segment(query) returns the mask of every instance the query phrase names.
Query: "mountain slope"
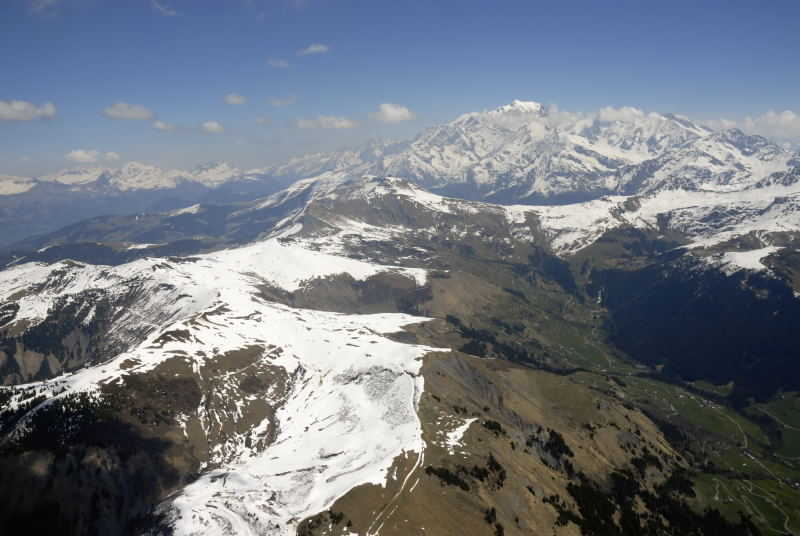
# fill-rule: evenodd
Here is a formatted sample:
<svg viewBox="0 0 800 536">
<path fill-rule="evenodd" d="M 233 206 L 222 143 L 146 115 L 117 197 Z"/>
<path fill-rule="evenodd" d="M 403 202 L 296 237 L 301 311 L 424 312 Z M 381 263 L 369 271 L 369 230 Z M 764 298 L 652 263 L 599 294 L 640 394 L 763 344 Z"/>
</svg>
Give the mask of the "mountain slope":
<svg viewBox="0 0 800 536">
<path fill-rule="evenodd" d="M 513 533 L 512 511 L 532 528 L 543 531 L 562 516 L 537 497 L 567 497 L 571 481 L 629 467 L 644 448 L 659 460 L 644 487 L 654 489 L 682 465 L 650 419 L 602 395 L 604 410 L 586 416 L 586 424 L 602 422 L 592 441 L 564 414 L 563 420 L 544 410 L 553 395 L 529 393 L 525 384 L 534 372 L 517 365 L 487 371 L 478 358 L 460 355 L 443 369 L 434 365 L 427 377 L 420 375 L 424 356 L 437 347 L 460 346 L 472 336 L 454 320 L 414 332 L 414 344 L 387 339 L 385 334 L 428 319 L 395 313 L 345 315 L 287 304 L 313 293 L 321 307 L 339 307 L 334 290 L 344 271 L 353 286 L 393 274 L 410 282 L 409 292 L 430 286 L 417 306 L 464 316 L 520 303 L 529 314 L 546 306 L 544 300 L 563 300 L 546 277 L 533 310 L 516 296 L 457 270 L 447 277 L 426 275 L 421 270 L 395 269 L 309 251 L 271 241 L 196 257 L 146 260 L 98 271 L 94 266 L 68 266 L 73 276 L 51 281 L 65 267 L 23 265 L 1 273 L 10 280 L 5 290 L 27 315 L 12 315 L 3 326 L 20 327 L 43 321 L 31 312 L 53 315 L 54 305 L 33 307 L 26 300 L 55 304 L 83 288 L 104 288 L 110 280 L 129 288 L 130 284 L 112 274 L 138 273 L 153 281 L 141 298 L 153 304 L 174 304 L 178 311 L 166 319 L 167 307 L 150 308 L 111 302 L 111 310 L 137 316 L 144 333 L 119 354 L 106 356 L 99 363 L 52 380 L 3 391 L 2 436 L 4 482 L 15 481 L 25 491 L 3 506 L 30 526 L 30 516 L 56 520 L 65 532 L 135 532 L 168 528 L 178 534 L 289 534 L 316 526 L 308 519 L 342 501 L 357 501 L 346 510 L 358 533 L 403 533 L 397 508 L 412 509 L 403 518 L 434 527 L 408 500 L 429 496 L 455 476 L 454 501 L 466 487 L 470 514 L 479 518 L 491 507 L 497 511 L 491 522 Z M 85 498 L 55 517 L 42 516 L 49 500 L 63 500 L 61 493 L 83 493 Z M 629 418 L 646 440 L 623 435 L 633 451 L 609 446 Z M 470 301 L 483 294 L 484 305 L 460 306 L 452 301 L 470 276 Z M 350 495 L 376 486 L 389 501 L 388 507 Z M 49 293 L 24 296 L 24 284 L 43 278 Z M 582 404 L 594 404 L 598 395 L 577 387 Z M 501 356 L 513 348 L 499 339 L 489 344 Z M 476 466 L 460 476 L 465 461 L 450 457 L 453 450 Z M 547 373 L 535 373 L 542 388 L 555 380 Z M 514 496 L 531 497 L 525 508 L 509 500 Z M 166 288 L 157 278 L 166 271 L 174 288 Z M 133 482 L 123 475 L 135 471 L 147 478 Z M 429 384 L 435 387 L 422 405 L 421 396 Z M 598 465 L 592 452 L 602 452 L 607 461 Z M 556 345 L 545 340 L 543 359 Z M 469 430 L 477 418 L 486 431 Z M 340 195 L 351 200 L 364 187 Z M 386 287 L 376 286 L 374 296 L 384 295 Z M 137 447 L 134 455 L 118 441 Z M 510 396 L 517 388 L 525 403 Z M 42 467 L 29 475 L 28 467 Z"/>
<path fill-rule="evenodd" d="M 516 103 L 498 110 L 463 116 L 436 141 L 454 168 L 479 170 L 507 147 L 515 149 L 495 162 L 511 161 L 529 146 L 540 123 L 540 139 L 561 144 L 544 167 L 549 195 L 581 191 L 593 199 L 568 205 L 504 205 L 439 196 L 412 179 L 368 173 L 416 150 L 413 145 L 373 146 L 367 153 L 307 158 L 279 172 L 282 178 L 313 174 L 267 196 L 192 204 L 156 213 L 94 218 L 18 244 L 3 253 L 0 274 L 0 445 L 0 525 L 4 530 L 73 534 L 454 534 L 468 524 L 476 534 L 628 535 L 797 533 L 800 529 L 795 406 L 800 388 L 794 324 L 800 312 L 800 189 L 797 160 L 765 141 L 731 132 L 714 134 L 679 117 L 614 113 L 582 122 L 531 103 Z M 579 146 L 616 152 L 616 161 L 582 160 L 584 177 L 567 154 Z M 536 174 L 507 175 L 490 184 L 517 193 L 540 183 Z M 578 133 L 564 143 L 561 132 L 571 124 Z M 459 182 L 443 173 L 438 188 Z"/>
<path fill-rule="evenodd" d="M 223 162 L 201 166 L 189 172 L 162 169 L 155 166 L 131 162 L 118 169 L 91 168 L 67 170 L 40 178 L 0 177 L 0 219 L 4 232 L 0 238 L 0 245 L 6 245 L 37 234 L 49 232 L 91 217 L 105 215 L 121 215 L 177 209 L 197 202 L 214 200 L 228 202 L 259 197 L 276 191 L 288 185 L 289 181 L 272 180 L 257 170 L 245 172 L 231 167 Z"/>
<path fill-rule="evenodd" d="M 718 191 L 740 190 L 753 185 L 773 173 L 786 171 L 797 164 L 797 155 L 759 136 L 749 136 L 736 129 L 717 132 L 673 114 L 645 113 L 632 108 L 604 109 L 595 114 L 574 114 L 547 107 L 535 102 L 516 101 L 496 109 L 465 114 L 454 120 L 427 130 L 406 144 L 373 144 L 360 151 L 311 155 L 267 171 L 300 179 L 335 175 L 340 177 L 365 174 L 388 175 L 404 178 L 430 190 L 458 197 L 506 203 L 548 204 L 581 201 L 611 194 L 633 195 L 675 188 Z"/>
<path fill-rule="evenodd" d="M 326 180 L 369 175 L 401 177 L 431 191 L 462 198 L 511 204 L 559 204 L 596 199 L 606 195 L 641 195 L 675 189 L 723 192 L 747 190 L 799 166 L 800 156 L 759 136 L 749 136 L 736 129 L 715 131 L 673 114 L 646 113 L 632 108 L 606 108 L 592 114 L 568 113 L 533 102 L 516 101 L 492 110 L 469 113 L 423 132 L 413 140 L 397 143 L 374 141 L 352 150 L 307 155 L 259 170 L 241 171 L 223 163 L 208 164 L 189 171 L 168 170 L 133 162 L 118 169 L 74 169 L 39 178 L 0 177 L 0 221 L 7 230 L 1 243 L 10 243 L 32 234 L 48 232 L 90 216 L 168 210 L 187 206 L 201 201 L 223 203 L 248 200 L 272 193 L 302 179 Z"/>
</svg>

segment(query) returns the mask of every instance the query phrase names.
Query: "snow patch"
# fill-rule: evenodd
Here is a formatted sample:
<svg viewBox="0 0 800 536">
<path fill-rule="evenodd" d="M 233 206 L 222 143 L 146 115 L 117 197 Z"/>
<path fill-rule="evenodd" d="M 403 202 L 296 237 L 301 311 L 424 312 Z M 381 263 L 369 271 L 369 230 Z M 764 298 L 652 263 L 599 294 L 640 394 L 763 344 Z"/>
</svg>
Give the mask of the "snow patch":
<svg viewBox="0 0 800 536">
<path fill-rule="evenodd" d="M 460 425 L 448 433 L 445 439 L 445 445 L 451 455 L 455 453 L 457 447 L 461 446 L 463 437 L 473 422 L 477 421 L 477 418 L 468 418 Z"/>
<path fill-rule="evenodd" d="M 727 252 L 722 255 L 719 261 L 722 268 L 729 273 L 741 270 L 762 271 L 769 269 L 762 261 L 767 257 L 783 248 L 772 246 L 768 246 L 763 248 L 747 251 L 737 251 Z"/>
<path fill-rule="evenodd" d="M 150 248 L 157 247 L 164 245 L 163 243 L 152 243 L 154 244 L 146 243 L 143 243 L 139 244 L 132 244 L 130 245 L 125 249 L 130 250 L 137 250 L 146 249 Z"/>
<path fill-rule="evenodd" d="M 188 214 L 198 214 L 201 210 L 201 204 L 195 204 L 188 207 L 183 208 L 172 211 L 168 213 L 168 216 L 173 217 Z"/>
</svg>

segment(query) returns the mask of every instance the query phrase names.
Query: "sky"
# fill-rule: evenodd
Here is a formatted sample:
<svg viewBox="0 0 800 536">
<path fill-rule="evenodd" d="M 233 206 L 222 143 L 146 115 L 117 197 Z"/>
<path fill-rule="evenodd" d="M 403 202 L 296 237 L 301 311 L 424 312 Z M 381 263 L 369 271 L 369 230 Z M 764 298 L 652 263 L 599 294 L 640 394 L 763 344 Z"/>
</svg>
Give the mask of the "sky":
<svg viewBox="0 0 800 536">
<path fill-rule="evenodd" d="M 403 139 L 464 113 L 497 107 L 515 99 L 534 100 L 566 110 L 587 112 L 608 106 L 677 113 L 718 126 L 733 126 L 780 139 L 800 140 L 800 2 L 796 0 L 763 2 L 741 1 L 522 1 L 144 0 L 0 0 L 0 174 L 33 176 L 72 166 L 115 165 L 136 161 L 187 169 L 208 161 L 227 161 L 240 168 L 262 167 L 298 154 L 351 147 L 375 137 Z"/>
</svg>

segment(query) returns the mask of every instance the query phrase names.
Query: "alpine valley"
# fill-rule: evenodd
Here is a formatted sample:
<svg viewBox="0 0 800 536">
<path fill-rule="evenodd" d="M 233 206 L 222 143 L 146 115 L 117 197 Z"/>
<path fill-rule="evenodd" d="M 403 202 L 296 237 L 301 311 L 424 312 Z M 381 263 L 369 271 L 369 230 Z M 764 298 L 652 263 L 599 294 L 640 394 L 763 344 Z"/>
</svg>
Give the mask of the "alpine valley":
<svg viewBox="0 0 800 536">
<path fill-rule="evenodd" d="M 374 142 L 352 151 L 308 155 L 274 166 L 244 172 L 221 162 L 185 172 L 131 162 L 118 169 L 75 169 L 40 178 L 0 177 L 0 267 L 0 525 L 4 534 L 271 535 L 713 535 L 800 534 L 800 363 L 796 333 L 800 318 L 800 153 L 738 129 L 713 130 L 681 116 L 608 108 L 593 114 L 573 114 L 531 102 L 516 101 L 496 109 L 462 115 L 407 142 Z"/>
</svg>

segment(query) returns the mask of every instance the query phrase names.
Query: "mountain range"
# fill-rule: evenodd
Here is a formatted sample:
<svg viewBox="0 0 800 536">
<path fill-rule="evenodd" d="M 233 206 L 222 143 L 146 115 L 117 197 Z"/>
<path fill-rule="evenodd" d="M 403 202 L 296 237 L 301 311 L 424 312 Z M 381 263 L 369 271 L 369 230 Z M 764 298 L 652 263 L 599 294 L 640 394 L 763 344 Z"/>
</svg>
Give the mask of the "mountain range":
<svg viewBox="0 0 800 536">
<path fill-rule="evenodd" d="M 434 192 L 467 199 L 508 204 L 559 204 L 596 199 L 609 195 L 639 195 L 673 189 L 719 193 L 754 189 L 776 180 L 792 181 L 800 164 L 800 155 L 760 136 L 747 135 L 736 129 L 714 131 L 678 115 L 646 113 L 633 109 L 604 109 L 593 115 L 570 114 L 532 102 L 516 101 L 496 109 L 466 114 L 450 122 L 427 130 L 410 142 L 371 142 L 356 150 L 308 155 L 274 166 L 244 172 L 225 163 L 211 163 L 186 172 L 132 162 L 118 169 L 73 169 L 38 178 L 0 177 L 0 218 L 8 230 L 1 242 L 7 244 L 28 236 L 55 229 L 95 215 L 147 212 L 177 208 L 201 201 L 226 202 L 268 195 L 300 179 L 377 175 L 401 177 Z M 38 217 L 45 208 L 51 217 Z"/>
<path fill-rule="evenodd" d="M 185 174 L 132 163 L 119 170 L 66 172 L 46 178 L 8 181 L 33 187 L 3 196 L 9 207 L 23 206 L 49 188 L 83 200 L 119 199 L 120 210 L 100 215 L 88 209 L 79 220 L 18 239 L 0 253 L 0 489 L 0 526 L 15 531 L 74 534 L 196 534 L 337 535 L 368 534 L 504 534 L 745 535 L 800 532 L 800 367 L 795 344 L 800 309 L 800 157 L 774 143 L 736 130 L 714 131 L 681 117 L 621 109 L 580 116 L 516 100 L 495 110 L 467 114 L 403 143 L 374 142 L 358 150 L 307 156 L 246 174 L 220 163 Z M 173 206 L 138 209 L 171 197 Z"/>
</svg>

